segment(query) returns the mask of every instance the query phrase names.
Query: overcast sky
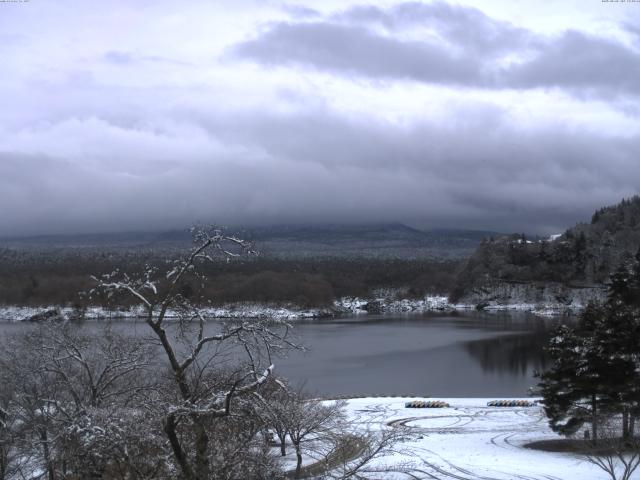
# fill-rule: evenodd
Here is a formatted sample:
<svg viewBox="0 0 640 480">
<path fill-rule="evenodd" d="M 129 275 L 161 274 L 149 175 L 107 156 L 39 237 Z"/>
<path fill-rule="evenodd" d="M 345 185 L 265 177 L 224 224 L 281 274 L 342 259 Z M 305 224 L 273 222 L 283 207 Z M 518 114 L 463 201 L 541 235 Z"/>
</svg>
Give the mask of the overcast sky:
<svg viewBox="0 0 640 480">
<path fill-rule="evenodd" d="M 379 222 L 398 221 L 421 227 L 452 227 L 550 234 L 589 217 L 594 209 L 637 193 L 640 188 L 640 3 L 616 3 L 599 0 L 479 0 L 404 2 L 197 0 L 31 1 L 0 4 L 0 235 L 182 228 L 195 221 L 237 224 Z"/>
</svg>

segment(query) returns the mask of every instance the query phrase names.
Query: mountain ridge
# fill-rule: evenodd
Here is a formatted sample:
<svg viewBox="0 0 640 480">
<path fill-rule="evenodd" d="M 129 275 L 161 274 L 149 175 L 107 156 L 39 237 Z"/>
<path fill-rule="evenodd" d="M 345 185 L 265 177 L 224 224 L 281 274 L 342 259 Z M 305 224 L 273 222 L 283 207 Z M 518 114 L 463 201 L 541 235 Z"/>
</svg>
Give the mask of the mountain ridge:
<svg viewBox="0 0 640 480">
<path fill-rule="evenodd" d="M 541 291 L 550 288 L 562 303 L 576 297 L 577 289 L 592 289 L 594 301 L 600 298 L 602 288 L 616 269 L 632 259 L 640 246 L 640 196 L 634 196 L 617 204 L 599 209 L 593 215 L 590 222 L 582 222 L 566 230 L 563 234 L 545 239 L 529 240 L 520 233 L 482 241 L 458 274 L 454 289 L 449 293 L 452 301 L 483 303 L 499 301 L 506 303 L 531 302 L 541 297 Z M 517 284 L 526 284 L 530 286 L 529 292 L 522 288 L 508 287 Z M 589 300 L 582 294 L 581 301 Z"/>
<path fill-rule="evenodd" d="M 504 235 L 496 232 L 471 230 L 441 229 L 424 231 L 396 222 L 397 223 L 298 225 L 276 225 L 257 227 L 230 227 L 226 230 L 255 242 L 258 250 L 270 255 L 292 257 L 362 256 L 410 258 L 417 257 L 450 258 L 464 258 L 473 252 L 483 237 Z M 140 250 L 151 251 L 174 250 L 189 247 L 191 240 L 189 229 L 152 232 L 129 232 L 94 234 L 49 235 L 9 238 L 0 238 L 0 247 L 31 250 L 60 250 L 79 249 L 89 251 L 131 251 Z"/>
</svg>

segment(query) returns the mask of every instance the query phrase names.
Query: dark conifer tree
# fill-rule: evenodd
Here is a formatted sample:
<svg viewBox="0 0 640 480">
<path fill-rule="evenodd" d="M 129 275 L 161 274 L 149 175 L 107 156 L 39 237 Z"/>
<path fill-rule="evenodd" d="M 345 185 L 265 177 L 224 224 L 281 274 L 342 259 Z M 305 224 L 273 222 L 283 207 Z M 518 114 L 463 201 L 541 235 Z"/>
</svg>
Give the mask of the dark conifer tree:
<svg viewBox="0 0 640 480">
<path fill-rule="evenodd" d="M 596 324 L 600 314 L 598 306 L 589 306 L 581 318 L 585 325 L 579 330 L 563 325 L 556 330 L 549 343 L 547 350 L 553 362 L 552 368 L 539 375 L 544 408 L 552 430 L 565 435 L 572 435 L 585 423 L 592 423 L 593 439 L 597 439 L 597 425 L 600 412 L 598 400 L 601 392 L 598 375 L 595 369 L 588 339 L 583 333 Z"/>
<path fill-rule="evenodd" d="M 630 279 L 629 270 L 626 265 L 621 264 L 611 276 L 608 290 L 607 301 L 607 306 L 612 309 L 619 308 L 629 304 L 631 299 L 630 288 Z"/>
<path fill-rule="evenodd" d="M 607 300 L 604 305 L 592 304 L 583 312 L 576 328 L 561 326 L 547 348 L 554 363 L 551 369 L 540 376 L 540 386 L 546 413 L 553 430 L 563 434 L 571 434 L 585 422 L 592 423 L 593 439 L 597 441 L 597 426 L 599 418 L 606 415 L 623 414 L 623 437 L 633 433 L 634 418 L 640 413 L 640 251 L 633 266 L 621 265 L 611 277 Z"/>
<path fill-rule="evenodd" d="M 639 248 L 634 258 L 634 264 L 629 276 L 628 283 L 628 296 L 629 302 L 633 307 L 640 308 L 640 248 Z"/>
</svg>

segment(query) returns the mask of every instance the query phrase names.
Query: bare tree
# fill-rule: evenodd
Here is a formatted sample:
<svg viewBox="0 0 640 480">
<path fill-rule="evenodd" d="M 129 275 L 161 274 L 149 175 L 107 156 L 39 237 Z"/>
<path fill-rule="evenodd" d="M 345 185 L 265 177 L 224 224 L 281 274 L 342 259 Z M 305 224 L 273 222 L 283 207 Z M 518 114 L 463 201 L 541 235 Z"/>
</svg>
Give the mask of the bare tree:
<svg viewBox="0 0 640 480">
<path fill-rule="evenodd" d="M 333 442 L 335 438 L 335 432 L 340 429 L 340 424 L 345 420 L 344 407 L 345 401 L 330 401 L 324 402 L 319 399 L 308 399 L 300 392 L 289 392 L 290 400 L 287 404 L 285 421 L 287 433 L 296 452 L 296 461 L 295 478 L 300 478 L 303 458 L 303 453 L 309 454 L 313 457 L 325 460 Z"/>
<path fill-rule="evenodd" d="M 108 478 L 114 480 L 127 480 L 131 479 L 146 480 L 170 477 L 171 463 L 164 460 L 171 454 L 166 445 L 154 412 L 140 408 L 112 407 L 90 408 L 73 422 L 65 426 L 60 434 L 57 442 L 65 460 L 65 469 L 76 477 L 91 479 Z"/>
<path fill-rule="evenodd" d="M 8 411 L 0 406 L 0 480 L 7 478 L 7 473 L 10 462 L 10 455 L 13 445 L 11 427 L 9 423 L 9 415 Z"/>
<path fill-rule="evenodd" d="M 337 437 L 334 446 L 334 450 L 327 456 L 329 460 L 325 468 L 326 472 L 325 477 L 336 480 L 375 478 L 380 478 L 381 474 L 410 472 L 412 465 L 403 463 L 386 464 L 381 460 L 386 457 L 393 456 L 397 453 L 408 453 L 397 450 L 398 443 L 403 441 L 407 435 L 399 429 L 387 428 L 377 432 L 370 430 L 364 433 L 350 433 L 344 430 L 336 433 Z"/>
<path fill-rule="evenodd" d="M 15 422 L 15 418 L 9 410 L 9 393 L 8 388 L 11 388 L 11 385 L 3 381 L 4 389 L 0 396 L 0 480 L 5 480 L 12 477 L 13 470 L 17 468 L 15 464 L 16 460 L 16 445 L 17 435 Z"/>
<path fill-rule="evenodd" d="M 42 359 L 38 357 L 43 337 L 37 337 L 34 333 L 5 342 L 0 357 L 0 369 L 3 379 L 3 384 L 9 386 L 11 394 L 5 412 L 7 417 L 20 426 L 19 431 L 13 430 L 14 438 L 14 445 L 18 450 L 19 454 L 31 458 L 26 468 L 42 469 L 49 480 L 55 480 L 56 473 L 54 441 L 59 427 L 56 416 L 66 409 L 58 410 L 55 406 L 59 399 L 65 398 L 63 390 L 52 374 L 43 369 Z M 29 471 L 22 470 L 27 476 Z"/>
<path fill-rule="evenodd" d="M 107 413 L 123 408 L 140 398 L 151 386 L 142 372 L 149 366 L 150 348 L 139 339 L 114 334 L 108 326 L 97 330 L 91 335 L 79 333 L 68 325 L 44 326 L 6 342 L 0 355 L 0 369 L 4 386 L 8 386 L 9 396 L 4 407 L 5 417 L 11 419 L 19 428 L 10 430 L 14 437 L 14 450 L 18 449 L 21 458 L 30 458 L 29 465 L 40 465 L 50 480 L 64 476 L 70 467 L 76 475 L 83 471 L 80 465 L 92 465 L 92 458 L 100 458 L 100 466 L 94 462 L 90 469 L 91 476 L 100 477 L 114 457 L 109 457 L 108 452 L 96 451 L 81 455 L 79 445 L 69 446 L 70 432 L 77 432 L 77 428 L 91 418 L 105 418 Z M 96 422 L 93 439 L 110 431 Z M 100 415 L 95 414 L 100 409 Z"/>
<path fill-rule="evenodd" d="M 286 450 L 290 412 L 292 403 L 296 400 L 296 396 L 291 394 L 289 386 L 283 380 L 276 377 L 272 376 L 261 394 L 256 393 L 255 396 L 258 400 L 258 405 L 260 406 L 259 413 L 267 428 L 272 430 L 279 442 L 280 454 L 282 457 L 286 456 Z"/>
<path fill-rule="evenodd" d="M 235 399 L 233 413 L 227 417 L 213 419 L 207 422 L 211 445 L 211 451 L 216 453 L 211 458 L 212 478 L 221 479 L 258 478 L 274 479 L 283 477 L 282 469 L 270 445 L 265 442 L 265 438 L 263 434 L 265 426 L 261 418 L 255 410 L 255 404 L 251 396 Z"/>
<path fill-rule="evenodd" d="M 207 329 L 206 299 L 198 292 L 198 287 L 203 288 L 207 280 L 202 268 L 205 264 L 240 256 L 251 252 L 251 244 L 216 228 L 194 229 L 194 246 L 186 256 L 168 265 L 166 269 L 149 266 L 137 278 L 117 272 L 96 279 L 101 290 L 111 294 L 124 294 L 143 308 L 147 325 L 159 344 L 169 366 L 176 396 L 165 404 L 163 416 L 163 429 L 171 447 L 177 465 L 186 480 L 209 480 L 212 476 L 210 456 L 215 455 L 209 432 L 212 422 L 231 415 L 236 400 L 256 391 L 269 377 L 273 370 L 271 359 L 273 353 L 290 344 L 287 339 L 288 325 L 265 320 L 225 322 L 212 332 Z M 230 357 L 238 358 L 241 351 L 244 363 L 237 361 L 234 374 L 225 385 L 215 382 L 208 374 L 226 363 L 231 364 Z M 169 316 L 176 316 L 180 320 L 174 325 L 167 325 Z M 222 359 L 221 352 L 230 347 L 234 351 Z"/>
<path fill-rule="evenodd" d="M 141 395 L 153 387 L 142 372 L 147 372 L 152 363 L 153 350 L 144 339 L 115 334 L 108 324 L 92 333 L 80 333 L 73 327 L 68 324 L 57 328 L 44 327 L 29 339 L 30 349 L 39 361 L 43 371 L 53 376 L 69 395 L 69 401 L 79 413 L 90 407 L 97 408 L 112 404 L 125 405 L 130 404 L 137 395 Z"/>
<path fill-rule="evenodd" d="M 307 398 L 300 389 L 294 390 L 283 380 L 272 376 L 265 391 L 257 395 L 260 407 L 259 413 L 269 428 L 279 439 L 281 456 L 286 456 L 286 442 L 288 437 L 296 452 L 296 468 L 293 474 L 297 477 L 305 477 L 339 479 L 376 477 L 383 473 L 409 471 L 411 466 L 404 464 L 385 465 L 380 459 L 398 453 L 397 444 L 407 436 L 401 429 L 390 428 L 374 431 L 347 416 L 344 409 L 347 402 Z M 303 469 L 302 464 L 303 454 L 307 454 L 316 461 Z"/>
<path fill-rule="evenodd" d="M 629 480 L 633 474 L 640 465 L 640 440 L 636 438 L 627 436 L 621 435 L 620 425 L 617 418 L 611 417 L 607 421 L 600 425 L 600 435 L 597 443 L 591 442 L 588 446 L 585 454 L 588 461 L 597 466 L 607 473 L 612 480 Z"/>
<path fill-rule="evenodd" d="M 32 478 L 35 469 L 39 470 L 39 466 L 34 465 L 37 455 L 34 455 L 34 450 L 32 447 L 32 442 L 26 441 L 24 434 L 25 429 L 20 417 L 15 410 L 10 402 L 5 401 L 8 395 L 0 395 L 3 397 L 0 401 L 0 480 L 5 480 L 21 478 Z M 3 387 L 4 393 L 11 393 L 13 389 L 12 383 L 5 381 L 8 379 L 3 375 L 0 379 Z"/>
</svg>

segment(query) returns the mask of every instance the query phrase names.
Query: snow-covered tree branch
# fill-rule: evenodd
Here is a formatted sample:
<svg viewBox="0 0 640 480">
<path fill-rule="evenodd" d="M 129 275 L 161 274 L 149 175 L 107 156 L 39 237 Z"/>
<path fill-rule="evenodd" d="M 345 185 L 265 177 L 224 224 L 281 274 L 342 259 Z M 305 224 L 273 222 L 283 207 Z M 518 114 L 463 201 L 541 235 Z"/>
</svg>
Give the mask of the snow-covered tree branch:
<svg viewBox="0 0 640 480">
<path fill-rule="evenodd" d="M 149 266 L 136 276 L 114 272 L 96 280 L 98 289 L 109 294 L 117 293 L 126 295 L 146 311 L 145 321 L 160 346 L 171 373 L 170 378 L 175 391 L 175 397 L 168 395 L 164 400 L 164 431 L 183 477 L 189 480 L 208 480 L 211 475 L 211 458 L 216 455 L 211 450 L 211 440 L 207 427 L 208 423 L 242 410 L 234 405 L 247 394 L 256 391 L 262 386 L 273 371 L 272 356 L 286 348 L 297 347 L 289 338 L 289 324 L 264 320 L 244 320 L 222 323 L 209 323 L 204 305 L 209 301 L 197 290 L 190 295 L 185 294 L 189 285 L 204 286 L 208 280 L 202 267 L 208 263 L 235 258 L 254 253 L 250 243 L 233 235 L 227 235 L 222 228 L 200 228 L 193 229 L 194 245 L 190 251 L 179 260 L 168 262 L 165 269 Z M 223 367 L 232 369 L 232 381 L 219 383 L 215 377 Z M 177 322 L 167 322 L 168 311 L 180 318 Z"/>
</svg>

